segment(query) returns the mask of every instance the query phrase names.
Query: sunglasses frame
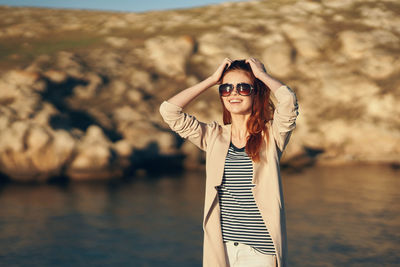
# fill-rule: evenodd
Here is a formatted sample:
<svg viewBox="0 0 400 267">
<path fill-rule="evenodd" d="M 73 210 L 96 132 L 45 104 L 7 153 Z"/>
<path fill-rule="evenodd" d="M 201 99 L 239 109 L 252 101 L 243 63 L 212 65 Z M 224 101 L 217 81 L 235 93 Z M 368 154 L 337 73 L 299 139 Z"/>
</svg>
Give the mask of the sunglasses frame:
<svg viewBox="0 0 400 267">
<path fill-rule="evenodd" d="M 220 87 L 218 88 L 220 96 L 225 97 L 230 96 L 232 93 L 235 87 L 238 94 L 242 96 L 250 96 L 255 89 L 254 86 L 248 83 L 244 83 L 238 83 L 235 85 L 229 83 L 225 83 L 218 86 Z M 241 84 L 245 84 L 250 86 L 250 90 L 249 94 L 241 94 L 241 90 L 238 90 L 237 86 Z M 221 89 L 219 88 L 224 85 L 229 85 L 231 86 L 228 95 L 222 95 L 221 93 Z"/>
</svg>

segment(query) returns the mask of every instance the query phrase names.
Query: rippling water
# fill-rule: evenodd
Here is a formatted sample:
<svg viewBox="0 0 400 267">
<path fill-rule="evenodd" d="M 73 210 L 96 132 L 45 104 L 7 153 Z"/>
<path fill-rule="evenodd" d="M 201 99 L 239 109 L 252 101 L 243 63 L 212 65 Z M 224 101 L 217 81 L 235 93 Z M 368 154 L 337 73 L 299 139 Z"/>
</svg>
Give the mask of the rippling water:
<svg viewBox="0 0 400 267">
<path fill-rule="evenodd" d="M 188 172 L 174 176 L 145 177 L 100 183 L 69 183 L 62 185 L 28 185 L 8 184 L 0 186 L 0 266 L 116 266 L 201 266 L 202 252 L 202 220 L 204 193 L 204 172 Z M 397 266 L 400 262 L 400 171 L 389 167 L 367 166 L 349 167 L 314 167 L 298 173 L 282 172 L 283 177 L 287 222 L 289 257 L 290 266 Z"/>
</svg>

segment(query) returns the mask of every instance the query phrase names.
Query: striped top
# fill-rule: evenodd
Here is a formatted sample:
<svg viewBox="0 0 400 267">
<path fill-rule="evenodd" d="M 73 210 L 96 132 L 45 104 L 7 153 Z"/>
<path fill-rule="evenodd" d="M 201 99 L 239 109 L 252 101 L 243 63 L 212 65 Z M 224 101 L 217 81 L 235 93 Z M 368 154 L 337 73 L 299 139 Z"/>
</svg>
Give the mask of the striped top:
<svg viewBox="0 0 400 267">
<path fill-rule="evenodd" d="M 252 184 L 253 172 L 253 168 L 252 161 L 245 151 L 245 147 L 241 148 L 237 148 L 231 142 L 225 162 L 224 173 L 222 183 L 218 188 L 218 192 L 221 214 L 221 224 L 223 239 L 224 242 L 229 241 L 237 241 L 251 246 L 255 249 L 264 254 L 276 254 L 272 240 L 254 199 L 251 189 L 255 186 Z"/>
</svg>

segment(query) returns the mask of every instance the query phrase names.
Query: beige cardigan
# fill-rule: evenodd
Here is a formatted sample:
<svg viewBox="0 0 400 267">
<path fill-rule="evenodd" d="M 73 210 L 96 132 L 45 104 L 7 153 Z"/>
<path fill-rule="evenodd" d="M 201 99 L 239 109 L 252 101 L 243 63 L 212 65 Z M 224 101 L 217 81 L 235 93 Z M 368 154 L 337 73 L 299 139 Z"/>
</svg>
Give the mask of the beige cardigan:
<svg viewBox="0 0 400 267">
<path fill-rule="evenodd" d="M 267 124 L 269 131 L 270 141 L 267 149 L 265 137 L 260 153 L 260 162 L 253 162 L 253 181 L 255 185 L 252 189 L 255 200 L 273 241 L 277 255 L 277 267 L 288 267 L 287 252 L 286 223 L 284 202 L 279 163 L 282 154 L 296 125 L 296 120 L 298 113 L 298 107 L 296 95 L 289 87 L 283 85 L 276 90 L 274 94 L 278 101 L 274 114 L 274 119 Z M 204 235 L 203 246 L 203 267 L 227 267 L 227 260 L 225 256 L 220 221 L 220 211 L 217 190 L 222 181 L 225 160 L 231 140 L 231 125 L 221 125 L 215 121 L 208 123 L 201 122 L 193 116 L 183 112 L 181 107 L 165 101 L 160 105 L 160 112 L 164 120 L 170 127 L 174 131 L 182 137 L 187 139 L 206 152 L 206 177 L 203 228 Z"/>
</svg>

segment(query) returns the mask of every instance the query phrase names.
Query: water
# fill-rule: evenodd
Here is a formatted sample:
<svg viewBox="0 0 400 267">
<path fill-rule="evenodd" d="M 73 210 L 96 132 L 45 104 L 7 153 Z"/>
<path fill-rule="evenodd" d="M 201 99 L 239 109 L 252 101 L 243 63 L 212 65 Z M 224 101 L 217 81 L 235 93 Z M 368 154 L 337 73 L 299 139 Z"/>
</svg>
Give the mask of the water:
<svg viewBox="0 0 400 267">
<path fill-rule="evenodd" d="M 400 196 L 399 192 L 400 184 L 400 171 L 384 167 L 364 166 L 357 168 L 352 167 L 324 168 L 312 169 L 300 174 L 294 174 L 287 176 L 284 182 L 286 191 L 287 203 L 288 230 L 291 261 L 295 266 L 400 266 Z"/>
<path fill-rule="evenodd" d="M 99 183 L 69 183 L 62 185 L 29 185 L 7 184 L 0 187 L 0 266 L 118 266 L 201 266 L 202 252 L 202 220 L 204 193 L 204 172 L 189 172 L 185 174 L 131 179 Z M 285 198 L 290 266 L 396 266 L 400 266 L 400 170 L 387 167 L 370 166 L 354 167 L 318 167 L 307 169 L 299 173 L 282 172 Z"/>
</svg>

